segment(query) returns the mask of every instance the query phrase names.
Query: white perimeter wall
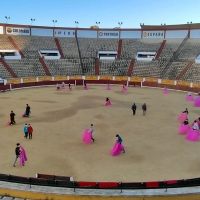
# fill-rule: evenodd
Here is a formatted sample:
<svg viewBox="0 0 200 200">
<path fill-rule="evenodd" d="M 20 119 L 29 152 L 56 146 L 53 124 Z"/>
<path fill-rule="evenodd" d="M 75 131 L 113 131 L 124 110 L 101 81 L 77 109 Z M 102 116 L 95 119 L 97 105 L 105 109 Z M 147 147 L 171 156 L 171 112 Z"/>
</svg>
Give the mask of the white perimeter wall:
<svg viewBox="0 0 200 200">
<path fill-rule="evenodd" d="M 0 26 L 0 34 L 4 34 L 4 27 L 2 26 Z"/>
<path fill-rule="evenodd" d="M 90 30 L 92 31 L 82 30 L 78 30 L 77 33 L 77 37 L 82 38 L 97 38 L 97 31 L 94 31 Z"/>
<path fill-rule="evenodd" d="M 120 34 L 120 38 L 141 38 L 141 31 L 121 31 Z"/>
<path fill-rule="evenodd" d="M 190 33 L 190 38 L 200 38 L 200 29 L 196 29 L 198 30 L 191 30 Z"/>
<path fill-rule="evenodd" d="M 188 34 L 188 30 L 175 30 L 171 31 L 166 31 L 166 35 L 165 38 L 185 38 L 187 35 Z"/>
<path fill-rule="evenodd" d="M 32 28 L 31 31 L 32 36 L 52 36 L 53 38 L 53 29 L 48 29 L 36 28 Z"/>
</svg>

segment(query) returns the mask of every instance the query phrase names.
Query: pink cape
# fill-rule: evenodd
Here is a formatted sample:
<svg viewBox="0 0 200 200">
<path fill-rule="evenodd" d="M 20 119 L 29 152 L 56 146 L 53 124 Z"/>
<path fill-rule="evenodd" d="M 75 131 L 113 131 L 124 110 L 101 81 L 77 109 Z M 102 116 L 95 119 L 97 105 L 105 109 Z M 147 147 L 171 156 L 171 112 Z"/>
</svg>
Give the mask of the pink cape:
<svg viewBox="0 0 200 200">
<path fill-rule="evenodd" d="M 8 126 L 10 126 L 10 120 L 8 120 L 7 125 Z"/>
<path fill-rule="evenodd" d="M 168 90 L 166 89 L 164 89 L 163 92 L 163 94 L 169 94 Z"/>
<path fill-rule="evenodd" d="M 190 129 L 189 130 L 185 138 L 186 140 L 193 141 L 198 141 L 199 139 L 199 131 L 197 130 L 193 130 L 192 128 Z"/>
<path fill-rule="evenodd" d="M 181 134 L 186 134 L 190 129 L 190 128 L 189 124 L 185 125 L 184 124 L 180 124 L 179 129 L 178 127 L 178 132 Z"/>
<path fill-rule="evenodd" d="M 196 107 L 200 107 L 200 96 L 198 96 L 194 101 L 194 106 Z"/>
<path fill-rule="evenodd" d="M 108 84 L 107 89 L 107 90 L 111 90 L 111 88 Z"/>
<path fill-rule="evenodd" d="M 187 115 L 186 113 L 181 113 L 178 118 L 178 120 L 182 123 L 186 120 L 188 116 Z"/>
<path fill-rule="evenodd" d="M 110 101 L 107 101 L 105 105 L 106 106 L 111 106 L 112 105 Z"/>
<path fill-rule="evenodd" d="M 194 97 L 193 96 L 187 95 L 186 97 L 186 101 L 194 101 Z"/>
<path fill-rule="evenodd" d="M 22 115 L 22 117 L 25 117 L 26 115 L 26 110 Z"/>
<path fill-rule="evenodd" d="M 70 91 L 74 90 L 72 89 L 74 88 L 70 87 Z"/>
<path fill-rule="evenodd" d="M 87 90 L 88 90 L 88 86 L 84 86 L 84 89 Z"/>
<path fill-rule="evenodd" d="M 62 89 L 66 89 L 66 84 L 63 84 L 62 87 Z"/>
<path fill-rule="evenodd" d="M 116 141 L 116 143 L 115 143 L 113 148 L 111 152 L 109 153 L 113 156 L 116 156 L 120 154 L 122 150 L 123 151 L 124 150 L 124 146 L 120 144 L 120 143 Z"/>
<path fill-rule="evenodd" d="M 123 93 L 127 92 L 127 88 L 125 86 L 122 90 L 122 94 Z"/>
<path fill-rule="evenodd" d="M 21 145 L 20 148 L 21 149 L 20 156 L 20 166 L 24 165 L 27 160 L 27 158 L 25 150 Z"/>
<path fill-rule="evenodd" d="M 83 143 L 84 142 L 87 144 L 91 144 L 92 142 L 92 133 L 87 129 L 86 128 L 82 136 Z"/>
</svg>

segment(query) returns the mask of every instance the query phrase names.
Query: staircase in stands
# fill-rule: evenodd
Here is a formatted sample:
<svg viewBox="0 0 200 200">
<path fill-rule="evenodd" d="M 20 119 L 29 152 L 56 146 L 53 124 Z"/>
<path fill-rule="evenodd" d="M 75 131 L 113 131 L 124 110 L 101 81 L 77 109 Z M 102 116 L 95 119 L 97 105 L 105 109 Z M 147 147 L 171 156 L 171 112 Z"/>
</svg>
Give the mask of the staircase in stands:
<svg viewBox="0 0 200 200">
<path fill-rule="evenodd" d="M 6 62 L 5 62 L 3 58 L 0 58 L 0 61 L 7 70 L 12 76 L 16 78 L 17 77 L 18 77 L 15 73 Z"/>
<path fill-rule="evenodd" d="M 130 63 L 129 68 L 127 74 L 127 76 L 131 77 L 132 71 L 134 66 L 135 60 L 136 59 L 132 59 Z"/>
<path fill-rule="evenodd" d="M 167 40 L 163 40 L 163 41 L 160 46 L 156 55 L 155 60 L 159 60 L 157 59 L 159 58 L 162 51 L 165 45 L 166 41 Z"/>
<path fill-rule="evenodd" d="M 118 49 L 117 54 L 117 58 L 120 58 L 121 57 L 122 43 L 122 39 L 120 39 L 118 43 Z"/>
<path fill-rule="evenodd" d="M 61 58 L 64 58 L 64 55 L 61 47 L 59 42 L 58 38 L 55 38 L 55 42 L 58 50 L 61 56 Z"/>
<path fill-rule="evenodd" d="M 185 67 L 176 78 L 176 80 L 178 80 L 179 81 L 187 71 L 192 65 L 194 63 L 192 61 L 188 63 Z"/>
<path fill-rule="evenodd" d="M 8 38 L 12 44 L 15 48 L 16 49 L 17 49 L 22 58 L 26 58 L 25 57 L 23 53 L 16 43 L 15 42 L 13 38 L 11 37 L 13 36 L 8 36 Z"/>
<path fill-rule="evenodd" d="M 51 74 L 43 59 L 44 58 L 39 58 L 39 60 L 41 64 L 42 65 L 45 72 L 47 76 L 51 76 Z"/>
</svg>

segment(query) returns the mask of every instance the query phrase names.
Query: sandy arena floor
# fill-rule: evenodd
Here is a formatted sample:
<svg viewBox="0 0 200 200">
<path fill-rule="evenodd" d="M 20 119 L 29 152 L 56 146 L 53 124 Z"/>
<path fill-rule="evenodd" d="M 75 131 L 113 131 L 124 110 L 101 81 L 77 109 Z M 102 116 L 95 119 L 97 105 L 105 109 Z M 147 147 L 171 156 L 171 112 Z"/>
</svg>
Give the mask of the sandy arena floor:
<svg viewBox="0 0 200 200">
<path fill-rule="evenodd" d="M 126 94 L 121 93 L 121 86 L 113 86 L 111 91 L 106 90 L 106 86 L 89 86 L 89 91 L 83 90 L 83 86 L 76 86 L 72 92 L 68 90 L 56 91 L 55 87 L 46 87 L 17 90 L 0 94 L 0 131 L 1 137 L 0 144 L 1 148 L 0 155 L 0 173 L 32 177 L 37 173 L 42 173 L 60 175 L 73 176 L 75 180 L 84 181 L 121 181 L 125 182 L 148 181 L 170 179 L 179 179 L 199 177 L 200 169 L 200 142 L 193 143 L 185 140 L 185 136 L 179 135 L 177 131 L 179 124 L 177 118 L 180 112 L 187 107 L 189 111 L 189 121 L 191 122 L 199 116 L 199 108 L 195 108 L 192 103 L 185 100 L 186 94 L 182 92 L 170 91 L 170 95 L 163 95 L 161 89 L 139 88 L 129 88 Z M 18 141 L 26 150 L 28 161 L 24 167 L 20 167 L 18 160 L 17 167 L 13 167 L 15 145 Z M 110 156 L 110 152 L 116 140 L 115 134 L 119 134 L 122 138 L 127 153 L 115 157 Z M 95 142 L 88 146 L 82 142 L 82 134 L 85 128 L 89 128 L 92 122 L 95 129 L 94 134 Z M 34 129 L 32 141 L 24 139 L 23 127 L 25 123 L 30 123 Z M 6 126 L 11 109 L 15 111 L 17 124 L 14 126 Z M 31 107 L 31 114 L 30 118 L 23 118 L 22 115 L 25 109 L 27 102 Z M 111 97 L 112 106 L 108 107 L 104 106 L 106 96 Z M 131 105 L 135 102 L 137 106 L 137 110 L 136 117 L 132 115 Z M 147 114 L 143 117 L 141 107 L 143 103 L 147 104 Z"/>
</svg>

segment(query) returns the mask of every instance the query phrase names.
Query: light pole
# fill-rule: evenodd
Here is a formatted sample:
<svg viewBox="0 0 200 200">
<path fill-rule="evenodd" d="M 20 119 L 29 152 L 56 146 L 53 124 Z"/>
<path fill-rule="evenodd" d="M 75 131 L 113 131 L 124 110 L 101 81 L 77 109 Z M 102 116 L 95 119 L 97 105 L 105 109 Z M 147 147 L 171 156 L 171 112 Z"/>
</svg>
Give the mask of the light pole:
<svg viewBox="0 0 200 200">
<path fill-rule="evenodd" d="M 36 19 L 32 19 L 31 17 L 31 26 L 35 20 Z"/>
<path fill-rule="evenodd" d="M 78 27 L 79 22 L 77 21 L 75 21 L 76 27 L 77 29 Z"/>
<path fill-rule="evenodd" d="M 121 28 L 121 25 L 124 23 L 122 22 L 118 22 L 119 28 Z"/>
<path fill-rule="evenodd" d="M 57 23 L 57 20 L 52 20 L 54 24 L 54 28 L 55 27 L 55 23 Z"/>
<path fill-rule="evenodd" d="M 6 20 L 6 24 L 10 18 L 9 16 L 5 16 Z"/>
<path fill-rule="evenodd" d="M 100 23 L 101 22 L 96 22 L 96 25 L 99 25 Z"/>
</svg>

